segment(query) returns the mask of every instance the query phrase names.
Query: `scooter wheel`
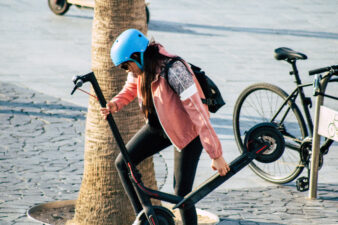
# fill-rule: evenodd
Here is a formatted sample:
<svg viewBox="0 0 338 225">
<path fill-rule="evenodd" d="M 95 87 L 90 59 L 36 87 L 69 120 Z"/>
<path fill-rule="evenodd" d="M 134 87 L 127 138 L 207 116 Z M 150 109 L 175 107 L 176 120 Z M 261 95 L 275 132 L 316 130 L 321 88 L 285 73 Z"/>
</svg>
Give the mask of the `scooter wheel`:
<svg viewBox="0 0 338 225">
<path fill-rule="evenodd" d="M 51 10 L 51 11 L 57 15 L 62 15 L 66 13 L 71 5 L 71 4 L 68 3 L 67 0 L 48 0 L 48 5 Z"/>
<path fill-rule="evenodd" d="M 154 209 L 157 218 L 160 225 L 175 225 L 175 222 L 173 218 L 174 216 L 169 210 L 163 207 L 159 206 L 155 206 Z M 150 225 L 144 213 L 132 224 L 135 225 Z"/>
<path fill-rule="evenodd" d="M 271 163 L 277 160 L 281 157 L 284 152 L 285 146 L 285 141 L 283 136 L 279 130 L 278 130 L 274 124 L 270 123 L 260 123 L 251 128 L 246 134 L 245 139 L 245 145 L 247 151 L 251 151 L 259 148 L 265 144 L 269 144 L 269 148 L 257 156 L 256 160 L 263 163 Z"/>
</svg>

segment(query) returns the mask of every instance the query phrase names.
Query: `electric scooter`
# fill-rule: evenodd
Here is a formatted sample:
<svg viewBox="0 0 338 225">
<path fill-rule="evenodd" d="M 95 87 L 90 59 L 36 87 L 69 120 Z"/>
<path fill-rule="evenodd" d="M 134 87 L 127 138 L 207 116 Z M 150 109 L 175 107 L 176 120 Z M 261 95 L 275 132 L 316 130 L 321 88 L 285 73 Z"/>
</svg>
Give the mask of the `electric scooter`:
<svg viewBox="0 0 338 225">
<path fill-rule="evenodd" d="M 51 11 L 57 15 L 64 15 L 69 9 L 71 5 L 74 5 L 80 8 L 94 8 L 95 6 L 95 4 L 94 0 L 48 0 L 48 5 Z M 150 14 L 148 6 L 149 4 L 150 3 L 146 2 L 146 6 L 145 8 L 146 12 L 147 24 L 149 23 Z"/>
<path fill-rule="evenodd" d="M 258 124 L 246 132 L 245 137 L 245 144 L 246 148 L 241 155 L 236 158 L 229 164 L 230 170 L 225 176 L 221 176 L 217 173 L 187 195 L 183 197 L 147 188 L 143 183 L 141 179 L 141 175 L 136 167 L 131 161 L 124 143 L 112 114 L 107 115 L 107 121 L 111 129 L 129 171 L 131 181 L 143 208 L 136 218 L 133 224 L 138 225 L 174 225 L 174 214 L 168 209 L 161 206 L 153 206 L 150 200 L 152 198 L 175 204 L 174 208 L 188 208 L 192 206 L 211 192 L 230 178 L 255 159 L 261 162 L 269 163 L 278 159 L 283 153 L 285 146 L 284 138 L 278 129 L 271 123 L 264 123 Z M 71 93 L 72 94 L 85 83 L 90 82 L 96 94 L 96 97 L 102 107 L 106 107 L 106 101 L 93 72 L 91 72 L 85 75 L 72 77 L 75 85 Z"/>
</svg>

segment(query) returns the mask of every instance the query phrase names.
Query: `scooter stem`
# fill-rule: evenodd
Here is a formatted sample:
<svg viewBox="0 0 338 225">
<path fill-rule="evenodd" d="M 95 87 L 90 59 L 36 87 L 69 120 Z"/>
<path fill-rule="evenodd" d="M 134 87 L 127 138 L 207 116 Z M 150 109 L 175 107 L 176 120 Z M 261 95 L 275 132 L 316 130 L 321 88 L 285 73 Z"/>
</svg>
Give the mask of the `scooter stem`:
<svg viewBox="0 0 338 225">
<path fill-rule="evenodd" d="M 113 135 L 115 139 L 126 164 L 128 165 L 135 175 L 135 176 L 138 180 L 138 174 L 139 174 L 136 168 L 131 161 L 126 149 L 125 144 L 120 133 L 114 120 L 112 114 L 108 114 L 107 119 L 107 121 L 112 131 Z M 88 82 L 90 82 L 93 88 L 101 107 L 105 108 L 107 104 L 101 89 L 99 85 L 95 76 L 94 72 L 91 72 L 87 74 L 82 76 L 78 76 L 73 79 L 74 84 L 75 83 L 79 80 L 83 80 L 83 83 Z"/>
</svg>

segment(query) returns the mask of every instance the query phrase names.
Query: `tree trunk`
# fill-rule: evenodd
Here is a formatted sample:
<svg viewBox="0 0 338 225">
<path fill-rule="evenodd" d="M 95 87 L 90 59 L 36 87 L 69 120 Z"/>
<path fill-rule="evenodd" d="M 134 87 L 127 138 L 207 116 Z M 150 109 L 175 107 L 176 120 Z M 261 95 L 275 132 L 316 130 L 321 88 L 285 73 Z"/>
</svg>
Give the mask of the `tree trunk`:
<svg viewBox="0 0 338 225">
<path fill-rule="evenodd" d="M 80 190 L 76 205 L 76 209 L 74 218 L 66 224 L 91 225 L 121 225 L 119 224 L 131 225 L 135 217 L 132 208 L 121 184 L 114 162 L 119 150 L 107 123 L 100 115 L 100 104 L 92 97 L 89 102 L 88 113 L 86 123 L 85 151 L 84 164 L 84 172 Z M 106 99 L 109 100 L 120 91 L 126 79 L 126 72 L 113 67 L 110 55 L 110 49 L 114 40 L 123 31 L 129 28 L 135 28 L 140 30 L 145 34 L 147 29 L 146 25 L 145 6 L 144 0 L 96 0 L 94 14 L 92 38 L 92 69 L 100 85 Z M 136 133 L 144 123 L 143 117 L 135 100 L 134 102 L 118 113 L 113 115 L 124 139 L 125 143 Z M 156 188 L 156 182 L 154 174 L 153 162 L 151 158 L 142 163 L 139 168 L 143 176 L 143 181 L 148 187 Z"/>
</svg>

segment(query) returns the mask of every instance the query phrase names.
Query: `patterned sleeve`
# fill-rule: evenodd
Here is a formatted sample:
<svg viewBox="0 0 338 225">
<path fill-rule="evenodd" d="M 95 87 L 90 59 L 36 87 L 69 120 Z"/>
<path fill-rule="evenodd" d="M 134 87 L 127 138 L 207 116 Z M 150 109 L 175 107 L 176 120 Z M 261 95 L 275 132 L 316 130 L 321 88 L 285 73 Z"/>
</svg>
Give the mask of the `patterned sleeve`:
<svg viewBox="0 0 338 225">
<path fill-rule="evenodd" d="M 181 61 L 177 61 L 172 64 L 168 71 L 168 81 L 170 85 L 176 93 L 180 96 L 181 100 L 185 100 L 186 99 L 198 91 L 195 84 L 191 73 Z"/>
</svg>

